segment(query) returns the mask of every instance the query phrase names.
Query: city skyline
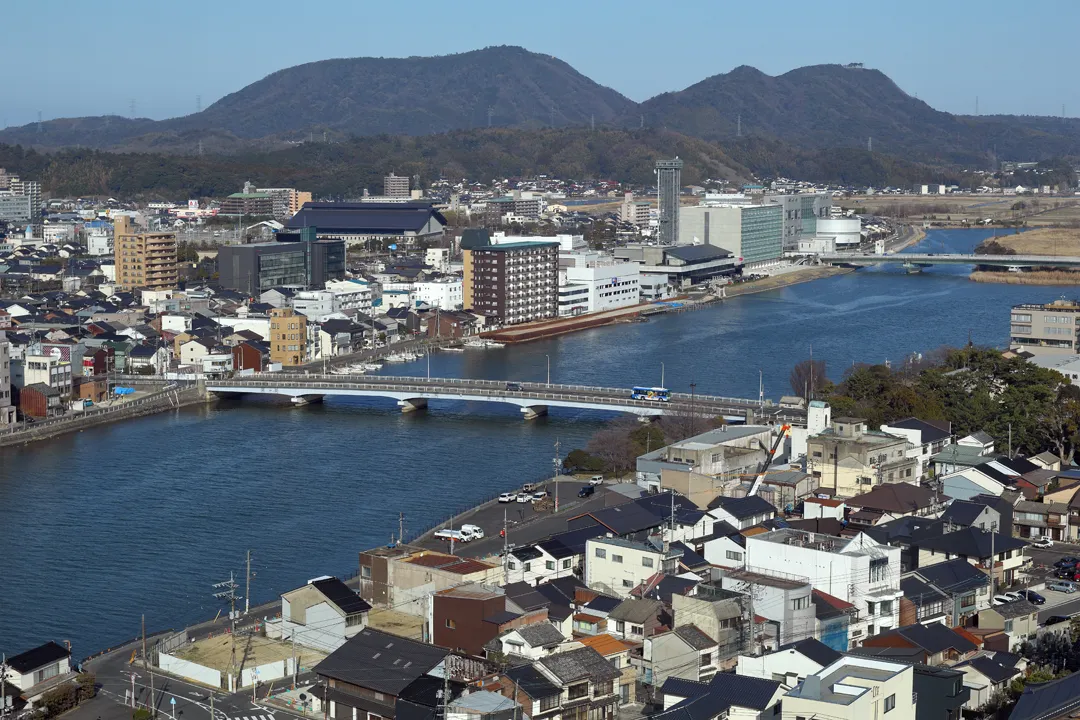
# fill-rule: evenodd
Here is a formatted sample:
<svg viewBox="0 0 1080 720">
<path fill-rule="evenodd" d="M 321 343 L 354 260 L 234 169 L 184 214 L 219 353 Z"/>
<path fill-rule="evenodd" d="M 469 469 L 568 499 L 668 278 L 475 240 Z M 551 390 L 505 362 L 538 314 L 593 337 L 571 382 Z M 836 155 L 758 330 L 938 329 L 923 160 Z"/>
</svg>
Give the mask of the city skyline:
<svg viewBox="0 0 1080 720">
<path fill-rule="evenodd" d="M 1042 13 L 998 2 L 908 3 L 901 14 L 875 8 L 861 8 L 859 17 L 848 20 L 851 7 L 829 1 L 810 14 L 802 4 L 781 2 L 765 17 L 754 8 L 735 6 L 718 9 L 702 1 L 683 4 L 679 13 L 634 0 L 615 13 L 556 0 L 544 6 L 547 22 L 500 24 L 494 19 L 506 17 L 494 3 L 482 0 L 454 12 L 427 0 L 417 2 L 410 17 L 438 17 L 438 22 L 401 24 L 398 9 L 330 2 L 323 13 L 290 17 L 292 7 L 275 0 L 214 5 L 201 1 L 189 5 L 185 15 L 124 0 L 106 0 L 102 13 L 113 20 L 123 41 L 97 44 L 90 53 L 82 43 L 56 45 L 46 55 L 38 52 L 34 33 L 15 34 L 10 40 L 11 56 L 36 55 L 35 74 L 10 78 L 0 122 L 5 127 L 58 118 L 113 114 L 161 119 L 190 114 L 271 73 L 298 64 L 339 57 L 395 57 L 452 54 L 494 45 L 517 45 L 560 58 L 586 76 L 637 101 L 687 87 L 706 78 L 747 64 L 773 76 L 807 65 L 856 62 L 881 70 L 904 90 L 942 111 L 965 114 L 983 114 L 1079 115 L 1080 91 L 1064 80 L 1068 33 L 1080 9 L 1066 2 L 1044 2 Z M 10 7 L 12 27 L 29 27 L 41 22 L 33 6 Z M 1010 53 L 993 62 L 979 59 L 978 45 L 1008 40 Z M 64 78 L 75 80 L 61 93 L 55 89 Z M 770 18 L 779 18 L 767 33 L 759 32 Z M 72 69 L 86 67 L 96 74 L 73 74 Z M 686 22 L 694 15 L 713 22 Z M 664 53 L 655 52 L 658 43 L 665 43 Z"/>
</svg>

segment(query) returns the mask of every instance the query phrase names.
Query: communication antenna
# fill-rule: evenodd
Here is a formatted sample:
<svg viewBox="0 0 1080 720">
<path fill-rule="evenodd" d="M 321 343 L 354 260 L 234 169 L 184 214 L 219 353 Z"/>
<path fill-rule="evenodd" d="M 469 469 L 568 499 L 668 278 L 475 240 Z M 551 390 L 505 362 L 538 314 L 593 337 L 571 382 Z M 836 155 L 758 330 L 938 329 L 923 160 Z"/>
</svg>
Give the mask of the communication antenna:
<svg viewBox="0 0 1080 720">
<path fill-rule="evenodd" d="M 868 137 L 868 141 L 867 146 L 868 152 L 873 152 L 872 147 L 872 137 Z"/>
<path fill-rule="evenodd" d="M 976 96 L 975 101 L 975 115 L 978 116 L 979 114 L 979 98 L 980 97 Z"/>
<path fill-rule="evenodd" d="M 197 95 L 196 98 L 196 113 L 202 112 L 201 111 L 201 95 Z"/>
<path fill-rule="evenodd" d="M 490 106 L 487 110 L 487 126 L 490 128 L 492 125 L 492 120 L 494 112 L 494 108 Z"/>
<path fill-rule="evenodd" d="M 556 106 L 552 105 L 550 109 L 550 127 L 554 128 L 555 124 L 555 120 Z"/>
<path fill-rule="evenodd" d="M 590 116 L 590 127 L 592 131 L 595 131 L 595 116 L 594 114 Z"/>
<path fill-rule="evenodd" d="M 640 116 L 640 128 L 643 129 L 644 127 L 644 116 L 642 113 Z"/>
<path fill-rule="evenodd" d="M 201 157 L 203 154 L 203 142 L 200 138 L 198 145 L 198 153 Z"/>
<path fill-rule="evenodd" d="M 42 112 L 40 109 L 37 113 L 37 131 L 39 135 L 42 130 Z"/>
<path fill-rule="evenodd" d="M 740 113 L 737 117 L 737 137 L 741 137 L 742 136 L 741 129 L 741 115 Z"/>
<path fill-rule="evenodd" d="M 129 105 L 130 117 L 134 118 L 136 115 L 136 103 L 135 99 L 131 99 Z"/>
</svg>

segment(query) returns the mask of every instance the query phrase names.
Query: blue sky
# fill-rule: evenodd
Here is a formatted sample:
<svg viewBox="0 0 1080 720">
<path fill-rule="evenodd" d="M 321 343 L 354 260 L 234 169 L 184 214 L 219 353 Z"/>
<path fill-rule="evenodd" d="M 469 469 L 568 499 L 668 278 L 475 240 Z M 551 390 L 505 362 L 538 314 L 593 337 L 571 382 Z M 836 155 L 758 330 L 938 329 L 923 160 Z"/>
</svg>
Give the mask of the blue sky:
<svg viewBox="0 0 1080 720">
<path fill-rule="evenodd" d="M 537 3 L 483 0 L 386 2 L 367 0 L 325 0 L 308 3 L 276 0 L 189 0 L 173 3 L 138 0 L 56 0 L 50 3 L 5 3 L 5 55 L 28 72 L 8 72 L 0 89 L 0 126 L 24 124 L 42 118 L 129 113 L 132 99 L 138 116 L 158 119 L 194 112 L 198 95 L 204 106 L 280 68 L 333 57 L 435 55 L 506 44 L 555 55 L 589 77 L 636 100 L 683 87 L 746 63 L 774 75 L 809 64 L 861 62 L 886 72 L 902 88 L 944 111 L 972 113 L 977 95 L 981 113 L 1061 114 L 1080 117 L 1080 84 L 1074 81 L 1073 39 L 1080 17 L 1078 0 L 1041 0 L 1035 4 L 998 0 L 926 0 L 842 2 L 827 0 L 751 2 L 680 0 L 546 1 Z"/>
</svg>

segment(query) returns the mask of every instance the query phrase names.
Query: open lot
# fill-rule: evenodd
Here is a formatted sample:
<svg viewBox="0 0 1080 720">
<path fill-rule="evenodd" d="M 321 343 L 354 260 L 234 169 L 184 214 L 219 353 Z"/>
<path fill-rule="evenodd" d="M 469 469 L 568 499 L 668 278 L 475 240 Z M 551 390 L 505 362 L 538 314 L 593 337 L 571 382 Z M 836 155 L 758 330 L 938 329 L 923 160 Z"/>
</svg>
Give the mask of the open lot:
<svg viewBox="0 0 1080 720">
<path fill-rule="evenodd" d="M 417 640 L 423 640 L 423 631 L 424 619 L 416 616 L 403 613 L 390 609 L 376 609 L 369 611 L 368 622 L 369 627 L 389 633 Z"/>
<path fill-rule="evenodd" d="M 293 647 L 291 643 L 284 643 L 254 635 L 244 636 L 237 635 L 236 640 L 236 667 L 253 667 L 293 657 Z M 224 672 L 228 670 L 232 657 L 232 639 L 229 633 L 191 642 L 175 654 L 179 658 Z M 312 666 L 324 658 L 326 654 L 298 645 L 295 650 L 300 666 Z"/>
<path fill-rule="evenodd" d="M 1076 256 L 1080 255 L 1080 228 L 1037 228 L 1018 233 L 1004 231 L 995 236 L 995 242 L 1013 250 L 1018 254 Z"/>
</svg>

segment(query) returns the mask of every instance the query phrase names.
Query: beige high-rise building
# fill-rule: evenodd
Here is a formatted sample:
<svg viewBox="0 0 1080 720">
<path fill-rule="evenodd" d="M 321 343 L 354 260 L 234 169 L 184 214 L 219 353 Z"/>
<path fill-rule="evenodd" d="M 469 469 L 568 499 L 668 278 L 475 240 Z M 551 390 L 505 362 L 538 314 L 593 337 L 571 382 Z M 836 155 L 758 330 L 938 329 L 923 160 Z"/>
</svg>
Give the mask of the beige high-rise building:
<svg viewBox="0 0 1080 720">
<path fill-rule="evenodd" d="M 398 176 L 393 173 L 384 177 L 384 194 L 387 197 L 404 198 L 410 198 L 410 178 L 407 176 Z"/>
<path fill-rule="evenodd" d="M 116 283 L 122 290 L 141 289 L 170 289 L 176 287 L 178 278 L 177 245 L 175 232 L 137 233 L 130 218 L 122 215 L 114 220 L 114 257 L 116 272 Z"/>
<path fill-rule="evenodd" d="M 304 364 L 306 357 L 307 317 L 295 312 L 291 307 L 277 308 L 270 311 L 270 359 L 272 363 L 279 363 L 283 366 L 296 366 Z"/>
</svg>

